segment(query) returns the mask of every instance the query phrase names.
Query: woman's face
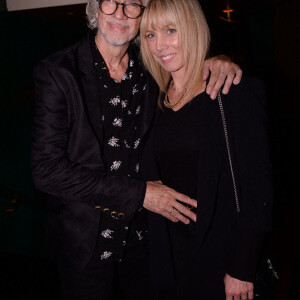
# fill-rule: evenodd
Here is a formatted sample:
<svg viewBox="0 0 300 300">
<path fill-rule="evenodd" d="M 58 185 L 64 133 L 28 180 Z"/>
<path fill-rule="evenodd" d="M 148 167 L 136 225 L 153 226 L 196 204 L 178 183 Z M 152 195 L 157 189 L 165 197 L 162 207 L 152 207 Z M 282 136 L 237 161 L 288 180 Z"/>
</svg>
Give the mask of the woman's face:
<svg viewBox="0 0 300 300">
<path fill-rule="evenodd" d="M 170 25 L 163 28 L 159 28 L 153 29 L 150 24 L 152 23 L 150 21 L 151 15 L 148 20 L 147 28 L 145 37 L 148 47 L 154 58 L 165 70 L 172 73 L 181 71 L 185 69 L 183 61 L 183 57 L 180 43 L 178 33 L 175 27 Z"/>
</svg>

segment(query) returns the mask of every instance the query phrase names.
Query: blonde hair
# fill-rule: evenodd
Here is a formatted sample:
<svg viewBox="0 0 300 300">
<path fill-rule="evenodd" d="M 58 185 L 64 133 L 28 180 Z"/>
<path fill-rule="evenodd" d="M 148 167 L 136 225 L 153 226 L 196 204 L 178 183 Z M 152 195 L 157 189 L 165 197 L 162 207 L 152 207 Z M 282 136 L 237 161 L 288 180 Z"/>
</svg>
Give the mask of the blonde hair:
<svg viewBox="0 0 300 300">
<path fill-rule="evenodd" d="M 163 92 L 166 92 L 167 86 L 171 77 L 171 73 L 163 69 L 159 63 L 155 60 L 148 47 L 146 39 L 146 33 L 149 22 L 152 29 L 162 28 L 166 28 L 170 26 L 174 26 L 178 33 L 179 41 L 183 55 L 183 63 L 187 66 L 186 83 L 190 87 L 191 95 L 195 95 L 202 79 L 202 68 L 209 48 L 210 36 L 209 29 L 204 14 L 198 1 L 196 0 L 150 0 L 142 18 L 140 30 L 142 59 L 144 64 L 156 81 L 160 89 L 160 97 Z"/>
</svg>

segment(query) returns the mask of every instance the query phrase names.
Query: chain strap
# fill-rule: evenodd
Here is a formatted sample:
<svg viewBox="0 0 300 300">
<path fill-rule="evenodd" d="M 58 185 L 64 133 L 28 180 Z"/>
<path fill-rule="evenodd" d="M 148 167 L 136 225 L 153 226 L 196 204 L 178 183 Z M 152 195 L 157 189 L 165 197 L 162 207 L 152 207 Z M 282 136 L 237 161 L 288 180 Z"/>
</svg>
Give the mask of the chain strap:
<svg viewBox="0 0 300 300">
<path fill-rule="evenodd" d="M 239 200 L 238 196 L 236 183 L 232 160 L 230 146 L 228 134 L 227 127 L 223 105 L 220 92 L 219 90 L 217 97 L 222 119 L 223 126 L 225 137 L 227 151 L 230 167 L 231 174 L 232 178 L 234 193 L 235 197 L 236 207 L 238 214 L 240 211 L 240 207 Z"/>
</svg>

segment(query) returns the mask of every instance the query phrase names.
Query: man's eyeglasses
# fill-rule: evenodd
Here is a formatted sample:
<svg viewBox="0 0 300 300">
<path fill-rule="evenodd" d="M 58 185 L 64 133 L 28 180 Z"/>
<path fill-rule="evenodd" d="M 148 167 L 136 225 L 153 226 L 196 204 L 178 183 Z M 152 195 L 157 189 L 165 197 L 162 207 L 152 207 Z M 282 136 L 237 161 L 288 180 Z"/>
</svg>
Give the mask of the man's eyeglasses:
<svg viewBox="0 0 300 300">
<path fill-rule="evenodd" d="M 132 19 L 136 19 L 137 18 L 142 14 L 145 7 L 136 3 L 122 3 L 112 0 L 99 0 L 99 7 L 101 12 L 107 15 L 111 15 L 115 13 L 117 10 L 119 5 L 122 5 L 123 14 L 128 18 Z"/>
</svg>

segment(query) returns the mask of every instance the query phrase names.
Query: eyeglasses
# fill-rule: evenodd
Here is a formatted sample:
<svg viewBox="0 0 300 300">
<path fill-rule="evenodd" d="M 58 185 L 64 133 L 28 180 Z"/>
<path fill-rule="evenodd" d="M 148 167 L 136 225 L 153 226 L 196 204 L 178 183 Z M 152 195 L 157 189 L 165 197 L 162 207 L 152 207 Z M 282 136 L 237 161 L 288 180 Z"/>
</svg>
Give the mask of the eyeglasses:
<svg viewBox="0 0 300 300">
<path fill-rule="evenodd" d="M 136 19 L 137 18 L 142 14 L 145 7 L 136 3 L 122 3 L 112 0 L 98 0 L 99 4 L 100 11 L 106 15 L 110 15 L 114 14 L 117 10 L 119 5 L 122 5 L 123 14 L 128 18 L 132 19 Z"/>
</svg>

